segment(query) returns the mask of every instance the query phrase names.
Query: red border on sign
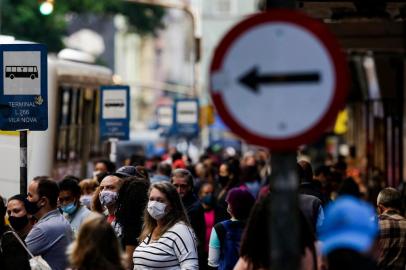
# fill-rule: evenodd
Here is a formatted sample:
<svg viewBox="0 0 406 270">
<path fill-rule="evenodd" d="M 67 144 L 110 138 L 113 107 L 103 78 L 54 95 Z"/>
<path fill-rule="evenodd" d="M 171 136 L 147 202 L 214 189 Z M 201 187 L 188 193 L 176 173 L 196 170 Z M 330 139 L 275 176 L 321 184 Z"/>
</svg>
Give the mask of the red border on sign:
<svg viewBox="0 0 406 270">
<path fill-rule="evenodd" d="M 309 143 L 317 139 L 334 121 L 340 109 L 344 107 L 347 94 L 348 84 L 348 72 L 346 58 L 339 45 L 336 39 L 322 23 L 299 12 L 290 10 L 273 10 L 260 13 L 244 20 L 232 28 L 225 36 L 215 50 L 210 69 L 210 75 L 221 69 L 225 57 L 232 44 L 245 32 L 262 24 L 273 22 L 287 22 L 306 29 L 314 34 L 320 41 L 328 52 L 334 65 L 335 81 L 335 87 L 333 97 L 326 113 L 319 121 L 302 133 L 285 139 L 271 139 L 254 133 L 241 126 L 233 117 L 229 112 L 223 101 L 220 93 L 213 90 L 210 82 L 210 89 L 213 102 L 220 116 L 227 126 L 237 135 L 251 143 L 268 147 L 273 150 L 293 150 L 301 145 Z"/>
</svg>

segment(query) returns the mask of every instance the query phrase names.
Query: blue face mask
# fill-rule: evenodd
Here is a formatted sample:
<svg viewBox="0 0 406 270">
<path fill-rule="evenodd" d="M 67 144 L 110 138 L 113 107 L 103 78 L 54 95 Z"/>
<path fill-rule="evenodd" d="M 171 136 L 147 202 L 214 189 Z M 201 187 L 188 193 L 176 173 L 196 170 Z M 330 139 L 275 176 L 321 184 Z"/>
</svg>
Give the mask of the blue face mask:
<svg viewBox="0 0 406 270">
<path fill-rule="evenodd" d="M 77 207 L 75 203 L 73 202 L 71 203 L 67 204 L 69 205 L 61 206 L 61 210 L 65 213 L 69 214 L 73 214 L 76 211 Z"/>
<path fill-rule="evenodd" d="M 204 198 L 203 196 L 201 200 L 205 205 L 209 206 L 213 206 L 215 202 L 215 198 L 214 198 L 213 194 L 209 194 L 205 195 Z"/>
</svg>

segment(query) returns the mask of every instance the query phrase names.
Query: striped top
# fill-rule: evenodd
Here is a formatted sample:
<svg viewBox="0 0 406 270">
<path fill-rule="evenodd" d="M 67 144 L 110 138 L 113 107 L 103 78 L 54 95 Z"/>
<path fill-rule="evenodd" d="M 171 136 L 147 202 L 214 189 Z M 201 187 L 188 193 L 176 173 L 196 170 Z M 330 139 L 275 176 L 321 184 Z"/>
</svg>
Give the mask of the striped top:
<svg viewBox="0 0 406 270">
<path fill-rule="evenodd" d="M 184 270 L 188 269 L 199 269 L 196 245 L 196 238 L 193 230 L 182 222 L 179 222 L 172 227 L 167 231 L 157 240 L 151 240 L 151 234 L 146 237 L 135 250 L 133 254 L 134 270 L 149 269 L 159 269 L 176 270 L 180 269 Z"/>
</svg>

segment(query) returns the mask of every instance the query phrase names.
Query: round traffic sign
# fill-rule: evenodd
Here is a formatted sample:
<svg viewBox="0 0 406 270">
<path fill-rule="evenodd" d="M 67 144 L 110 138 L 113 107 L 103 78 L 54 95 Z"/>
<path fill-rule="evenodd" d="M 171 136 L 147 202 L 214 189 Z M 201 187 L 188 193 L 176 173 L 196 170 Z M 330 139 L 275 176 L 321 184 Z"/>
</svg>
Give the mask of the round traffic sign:
<svg viewBox="0 0 406 270">
<path fill-rule="evenodd" d="M 210 89 L 213 102 L 220 116 L 233 132 L 251 143 L 268 147 L 277 150 L 288 150 L 310 142 L 320 136 L 333 122 L 338 112 L 344 105 L 348 85 L 346 59 L 334 37 L 323 24 L 298 12 L 287 10 L 274 10 L 255 15 L 244 20 L 231 29 L 216 48 L 210 68 Z"/>
</svg>

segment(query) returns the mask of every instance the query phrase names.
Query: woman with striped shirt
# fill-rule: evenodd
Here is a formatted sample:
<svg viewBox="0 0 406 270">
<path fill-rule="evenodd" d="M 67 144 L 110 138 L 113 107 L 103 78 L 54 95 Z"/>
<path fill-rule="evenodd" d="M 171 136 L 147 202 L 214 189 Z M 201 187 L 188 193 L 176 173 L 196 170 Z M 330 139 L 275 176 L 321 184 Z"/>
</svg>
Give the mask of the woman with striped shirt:
<svg viewBox="0 0 406 270">
<path fill-rule="evenodd" d="M 199 269 L 195 235 L 189 223 L 186 213 L 179 196 L 174 186 L 167 182 L 160 182 L 151 185 L 149 192 L 149 201 L 144 213 L 144 226 L 139 239 L 141 244 L 135 249 L 133 254 L 134 270 L 149 269 L 164 269 L 171 270 L 186 269 L 190 270 L 195 269 Z"/>
</svg>

